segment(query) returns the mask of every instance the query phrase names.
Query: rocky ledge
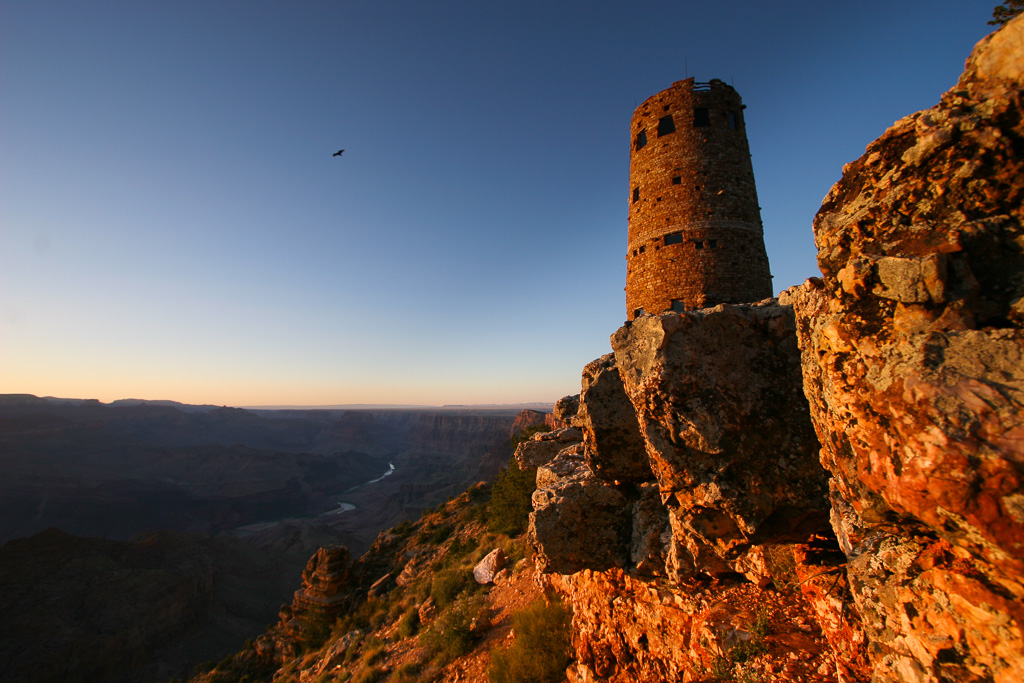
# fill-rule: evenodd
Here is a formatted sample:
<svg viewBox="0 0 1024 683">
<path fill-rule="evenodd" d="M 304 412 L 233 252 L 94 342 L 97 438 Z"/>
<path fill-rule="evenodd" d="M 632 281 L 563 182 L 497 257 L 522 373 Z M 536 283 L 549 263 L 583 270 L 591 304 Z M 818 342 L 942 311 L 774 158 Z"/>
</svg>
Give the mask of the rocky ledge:
<svg viewBox="0 0 1024 683">
<path fill-rule="evenodd" d="M 938 105 L 898 122 L 849 166 L 823 203 L 814 225 L 822 277 L 783 293 L 779 300 L 639 318 L 612 335 L 613 353 L 586 366 L 576 416 L 563 415 L 576 429 L 540 441 L 526 455 L 539 474 L 530 531 L 549 582 L 574 608 L 575 681 L 690 680 L 749 673 L 763 678 L 862 681 L 1024 681 L 1024 178 L 1024 20 L 1022 16 L 978 44 L 960 80 Z M 815 665 L 805 671 L 773 669 L 750 645 L 768 613 L 776 623 L 769 641 L 789 643 Z M 800 614 L 808 617 L 803 645 L 797 644 Z"/>
</svg>

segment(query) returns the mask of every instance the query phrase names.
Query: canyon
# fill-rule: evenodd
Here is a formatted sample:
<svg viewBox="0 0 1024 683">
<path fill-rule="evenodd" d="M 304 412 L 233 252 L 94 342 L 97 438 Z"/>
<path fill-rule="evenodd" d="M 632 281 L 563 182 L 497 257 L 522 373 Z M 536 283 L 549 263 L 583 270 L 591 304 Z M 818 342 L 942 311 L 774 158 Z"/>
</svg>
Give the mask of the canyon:
<svg viewBox="0 0 1024 683">
<path fill-rule="evenodd" d="M 161 680 L 186 676 L 201 662 L 219 659 L 262 631 L 289 599 L 309 555 L 321 546 L 342 544 L 361 554 L 381 530 L 411 518 L 480 480 L 492 478 L 509 457 L 508 434 L 520 411 L 511 408 L 410 410 L 256 410 L 137 401 L 111 403 L 7 395 L 0 397 L 0 458 L 5 473 L 0 496 L 0 606 L 5 614 L 0 659 L 12 680 Z"/>
<path fill-rule="evenodd" d="M 217 665 L 206 666 L 194 681 L 483 681 L 526 630 L 511 624 L 527 600 L 565 606 L 569 649 L 555 679 L 571 683 L 653 681 L 1017 682 L 1024 679 L 1024 74 L 1024 16 L 979 42 L 958 81 L 933 108 L 900 119 L 846 168 L 813 221 L 821 275 L 763 301 L 652 315 L 639 314 L 610 336 L 611 351 L 583 368 L 580 394 L 561 399 L 550 416 L 347 412 L 322 420 L 296 413 L 295 431 L 268 426 L 283 456 L 272 471 L 252 443 L 172 443 L 165 431 L 149 448 L 195 463 L 224 462 L 220 477 L 203 486 L 166 465 L 146 475 L 191 501 L 209 499 L 216 528 L 250 529 L 243 542 L 305 560 L 270 627 Z M 119 554 L 119 573 L 156 572 L 158 593 L 208 595 L 212 573 L 194 573 L 196 555 L 179 536 L 169 537 L 177 552 L 154 556 L 146 536 L 101 551 Z M 82 427 L 17 409 L 3 417 L 52 446 L 39 461 L 96 484 L 88 459 L 56 460 Z M 524 472 L 529 482 L 528 531 L 516 538 L 493 531 L 494 497 Z M 320 515 L 337 505 L 340 485 L 351 511 L 265 528 L 266 514 Z M 4 553 L 34 544 L 52 559 L 66 539 L 48 532 L 4 545 Z M 210 409 L 203 418 L 177 417 L 213 434 L 216 420 L 251 419 Z M 523 439 L 509 462 L 508 431 L 542 426 L 546 430 Z M 362 457 L 373 466 L 355 477 L 341 464 Z M 43 519 L 50 504 L 22 493 L 22 498 Z M 167 629 L 139 634 L 139 643 L 169 638 Z M 57 575 L 63 560 L 24 569 Z M 131 660 L 145 648 L 123 635 Z M 226 492 L 253 505 L 225 507 Z M 313 534 L 325 518 L 333 540 Z M 19 491 L 35 477 L 20 472 Z M 149 596 L 140 586 L 123 595 Z"/>
<path fill-rule="evenodd" d="M 960 79 L 933 108 L 900 119 L 846 168 L 813 221 L 821 275 L 763 301 L 652 315 L 639 313 L 611 336 L 612 351 L 583 369 L 580 394 L 559 401 L 547 427 L 518 445 L 514 466 L 531 477 L 529 531 L 517 540 L 499 537 L 480 528 L 482 488 L 474 488 L 416 521 L 380 534 L 360 559 L 327 547 L 309 561 L 300 589 L 265 636 L 196 681 L 234 681 L 243 670 L 255 680 L 485 681 L 521 636 L 508 628 L 509 585 L 571 611 L 567 667 L 550 679 L 573 683 L 650 681 L 1018 682 L 1024 675 L 1024 169 L 1024 16 L 978 43 Z M 446 572 L 478 570 L 497 549 L 514 559 L 481 588 L 462 590 L 454 604 L 440 604 L 434 589 Z M 458 615 L 469 616 L 458 657 L 446 656 L 436 638 L 452 635 Z"/>
</svg>

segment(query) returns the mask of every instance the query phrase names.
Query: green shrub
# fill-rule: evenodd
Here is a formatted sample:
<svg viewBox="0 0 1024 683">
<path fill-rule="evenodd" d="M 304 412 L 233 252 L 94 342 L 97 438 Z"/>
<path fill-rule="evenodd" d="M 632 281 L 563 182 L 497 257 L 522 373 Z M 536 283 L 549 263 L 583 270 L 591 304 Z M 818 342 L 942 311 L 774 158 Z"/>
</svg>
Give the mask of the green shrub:
<svg viewBox="0 0 1024 683">
<path fill-rule="evenodd" d="M 335 630 L 344 633 L 357 629 L 364 631 L 373 631 L 380 627 L 388 617 L 388 605 L 385 600 L 374 597 L 368 597 L 358 608 L 351 611 L 338 620 Z"/>
<path fill-rule="evenodd" d="M 767 606 L 762 606 L 757 613 L 755 621 L 750 630 L 751 635 L 755 639 L 763 640 L 767 635 L 771 634 L 774 630 L 773 626 L 774 614 Z"/>
<path fill-rule="evenodd" d="M 471 624 L 480 613 L 484 605 L 482 596 L 474 596 L 461 599 L 440 615 L 421 638 L 432 659 L 443 665 L 469 652 L 477 640 L 471 632 Z"/>
<path fill-rule="evenodd" d="M 520 469 L 513 453 L 506 467 L 499 472 L 491 488 L 491 498 L 488 507 L 488 528 L 493 531 L 511 536 L 518 536 L 526 530 L 528 523 L 528 516 L 532 508 L 531 498 L 536 486 L 536 469 L 524 470 Z M 521 443 L 528 440 L 536 433 L 551 431 L 547 425 L 535 425 L 522 431 L 510 440 L 513 450 Z"/>
<path fill-rule="evenodd" d="M 762 639 L 752 639 L 748 641 L 741 641 L 731 648 L 729 652 L 729 659 L 735 663 L 742 663 L 754 658 L 767 651 L 766 645 Z"/>
<path fill-rule="evenodd" d="M 327 617 L 317 612 L 313 612 L 306 615 L 302 622 L 303 624 L 301 632 L 301 644 L 306 651 L 319 649 L 327 640 L 331 633 L 331 625 Z"/>
<path fill-rule="evenodd" d="M 398 623 L 397 630 L 398 634 L 403 638 L 407 638 L 414 635 L 419 625 L 419 619 L 418 610 L 411 606 L 402 616 Z"/>
<path fill-rule="evenodd" d="M 452 543 L 449 549 L 448 554 L 454 558 L 461 559 L 476 549 L 479 545 L 479 538 L 476 536 L 466 536 L 455 539 Z"/>
<path fill-rule="evenodd" d="M 388 683 L 415 683 L 421 680 L 420 674 L 422 669 L 422 663 L 414 661 L 412 662 L 407 662 L 397 667 L 390 677 L 387 679 Z"/>
<path fill-rule="evenodd" d="M 731 659 L 723 656 L 717 656 L 713 662 L 709 673 L 712 678 L 716 680 L 731 679 L 733 675 L 733 663 Z"/>
<path fill-rule="evenodd" d="M 363 653 L 360 659 L 361 666 L 365 667 L 377 662 L 385 656 L 386 649 L 384 643 L 378 638 L 375 637 L 368 640 Z"/>
<path fill-rule="evenodd" d="M 451 525 L 446 524 L 442 524 L 433 529 L 426 537 L 426 541 L 431 544 L 436 545 L 441 543 L 449 538 L 454 529 Z"/>
<path fill-rule="evenodd" d="M 742 663 L 754 658 L 767 651 L 766 637 L 773 631 L 772 620 L 774 615 L 768 607 L 763 606 L 758 610 L 754 623 L 748 627 L 751 638 L 746 641 L 741 641 L 731 648 L 728 656 L 733 663 Z"/>
<path fill-rule="evenodd" d="M 506 467 L 499 472 L 494 482 L 491 499 L 488 509 L 487 525 L 491 531 L 512 536 L 518 536 L 526 530 L 532 505 L 531 498 L 536 486 L 536 470 L 521 470 L 513 455 Z"/>
<path fill-rule="evenodd" d="M 473 586 L 475 582 L 471 571 L 466 569 L 446 569 L 436 574 L 431 583 L 430 595 L 439 609 L 443 610 L 453 603 L 460 594 Z"/>
<path fill-rule="evenodd" d="M 539 600 L 512 617 L 515 640 L 509 649 L 494 651 L 488 674 L 490 683 L 556 683 L 565 679 L 565 670 L 571 660 L 570 612 L 558 602 L 549 603 Z"/>
<path fill-rule="evenodd" d="M 385 673 L 380 667 L 370 667 L 358 671 L 351 679 L 351 683 L 374 683 L 383 679 Z"/>
</svg>

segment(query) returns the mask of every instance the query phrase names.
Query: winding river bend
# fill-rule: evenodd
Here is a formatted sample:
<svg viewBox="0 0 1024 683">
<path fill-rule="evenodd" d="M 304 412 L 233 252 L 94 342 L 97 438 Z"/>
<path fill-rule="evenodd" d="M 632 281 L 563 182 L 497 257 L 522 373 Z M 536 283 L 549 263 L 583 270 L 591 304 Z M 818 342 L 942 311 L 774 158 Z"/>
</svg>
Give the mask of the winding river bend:
<svg viewBox="0 0 1024 683">
<path fill-rule="evenodd" d="M 393 462 L 389 462 L 389 469 L 384 472 L 381 476 L 353 487 L 345 491 L 343 495 L 371 484 L 377 483 L 394 473 L 395 469 Z M 338 501 L 338 508 L 322 513 L 320 517 L 337 515 L 356 509 L 356 506 L 346 502 Z"/>
</svg>

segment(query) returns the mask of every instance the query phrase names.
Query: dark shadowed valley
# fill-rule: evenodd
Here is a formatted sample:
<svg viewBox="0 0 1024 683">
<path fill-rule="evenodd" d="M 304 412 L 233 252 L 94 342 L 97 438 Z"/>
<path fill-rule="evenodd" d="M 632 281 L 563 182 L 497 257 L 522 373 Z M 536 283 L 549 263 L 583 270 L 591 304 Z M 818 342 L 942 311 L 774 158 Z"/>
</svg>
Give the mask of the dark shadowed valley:
<svg viewBox="0 0 1024 683">
<path fill-rule="evenodd" d="M 0 606 L 7 617 L 0 650 L 1 677 L 31 675 L 38 680 L 150 680 L 187 675 L 195 664 L 224 656 L 275 619 L 279 605 L 288 602 L 306 560 L 321 545 L 343 543 L 359 555 L 383 529 L 415 516 L 479 480 L 492 478 L 509 457 L 508 437 L 517 409 L 373 410 L 249 410 L 138 401 L 111 403 L 6 395 L 0 401 L 0 543 Z"/>
</svg>

